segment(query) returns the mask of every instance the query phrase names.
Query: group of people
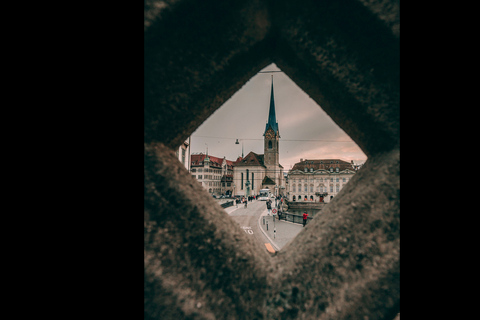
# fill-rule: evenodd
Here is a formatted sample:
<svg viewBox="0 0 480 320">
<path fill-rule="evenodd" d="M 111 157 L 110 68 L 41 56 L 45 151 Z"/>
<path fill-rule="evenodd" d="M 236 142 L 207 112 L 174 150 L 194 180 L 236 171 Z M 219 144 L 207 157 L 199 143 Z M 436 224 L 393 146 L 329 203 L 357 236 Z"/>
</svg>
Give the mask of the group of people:
<svg viewBox="0 0 480 320">
<path fill-rule="evenodd" d="M 239 202 L 244 204 L 244 207 L 247 208 L 247 204 L 249 200 L 250 202 L 254 200 L 255 200 L 255 196 L 247 196 L 249 197 L 242 196 L 242 198 L 241 199 L 237 198 L 236 197 L 235 202 L 238 209 L 238 204 Z"/>
</svg>

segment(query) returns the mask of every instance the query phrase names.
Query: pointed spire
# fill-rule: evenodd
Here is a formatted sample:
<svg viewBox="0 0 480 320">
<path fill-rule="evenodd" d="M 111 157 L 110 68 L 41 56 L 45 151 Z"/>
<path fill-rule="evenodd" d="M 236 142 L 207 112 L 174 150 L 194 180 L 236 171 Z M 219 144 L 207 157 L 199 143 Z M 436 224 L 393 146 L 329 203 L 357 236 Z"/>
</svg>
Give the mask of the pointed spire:
<svg viewBox="0 0 480 320">
<path fill-rule="evenodd" d="M 273 74 L 272 77 L 271 92 L 270 103 L 268 121 L 266 125 L 265 134 L 269 127 L 271 127 L 275 133 L 276 135 L 278 131 L 278 124 L 276 120 L 275 109 L 274 97 L 273 78 Z"/>
</svg>

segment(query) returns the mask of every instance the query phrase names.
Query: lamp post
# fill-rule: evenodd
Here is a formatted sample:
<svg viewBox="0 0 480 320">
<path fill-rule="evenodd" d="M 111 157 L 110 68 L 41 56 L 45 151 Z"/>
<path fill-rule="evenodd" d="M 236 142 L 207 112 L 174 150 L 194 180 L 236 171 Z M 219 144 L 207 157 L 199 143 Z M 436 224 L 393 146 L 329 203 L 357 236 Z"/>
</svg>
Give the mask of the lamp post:
<svg viewBox="0 0 480 320">
<path fill-rule="evenodd" d="M 277 207 L 277 203 L 278 191 L 278 187 L 279 186 L 275 185 L 275 207 Z"/>
</svg>

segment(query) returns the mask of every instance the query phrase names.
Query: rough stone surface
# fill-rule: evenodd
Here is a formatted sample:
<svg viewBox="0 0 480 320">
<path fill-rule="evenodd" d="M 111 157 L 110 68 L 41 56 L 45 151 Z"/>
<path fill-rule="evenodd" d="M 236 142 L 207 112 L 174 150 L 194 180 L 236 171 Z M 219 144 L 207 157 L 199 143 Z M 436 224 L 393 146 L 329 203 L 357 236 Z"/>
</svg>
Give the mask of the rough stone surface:
<svg viewBox="0 0 480 320">
<path fill-rule="evenodd" d="M 146 319 L 392 319 L 399 314 L 400 233 L 399 128 L 399 1 L 267 1 L 257 0 L 235 1 L 147 1 L 145 5 L 145 106 L 145 191 L 145 255 L 144 310 Z M 332 118 L 368 154 L 368 161 L 318 218 L 311 221 L 293 241 L 273 257 L 257 246 L 207 194 L 175 158 L 173 150 L 256 73 L 271 62 L 275 63 L 329 114 Z"/>
</svg>

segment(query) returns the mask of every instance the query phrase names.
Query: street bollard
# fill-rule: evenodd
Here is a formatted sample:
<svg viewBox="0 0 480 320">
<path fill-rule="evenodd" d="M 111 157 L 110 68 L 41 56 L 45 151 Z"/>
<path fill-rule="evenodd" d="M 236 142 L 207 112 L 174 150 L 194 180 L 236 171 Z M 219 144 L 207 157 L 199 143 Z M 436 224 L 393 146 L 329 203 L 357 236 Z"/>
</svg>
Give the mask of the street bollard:
<svg viewBox="0 0 480 320">
<path fill-rule="evenodd" d="M 266 224 L 267 232 L 268 230 L 268 222 L 267 220 Z"/>
<path fill-rule="evenodd" d="M 274 238 L 275 240 L 276 232 L 276 228 L 274 228 Z"/>
<path fill-rule="evenodd" d="M 263 225 L 265 225 L 265 217 L 263 217 Z"/>
</svg>

